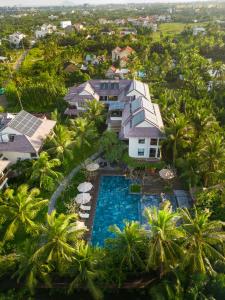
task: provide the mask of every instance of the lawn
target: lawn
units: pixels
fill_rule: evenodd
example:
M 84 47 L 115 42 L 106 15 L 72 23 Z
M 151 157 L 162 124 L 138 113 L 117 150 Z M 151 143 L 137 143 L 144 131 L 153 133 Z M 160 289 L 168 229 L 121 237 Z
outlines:
M 42 60 L 43 58 L 43 50 L 42 50 L 39 48 L 33 48 L 29 50 L 29 52 L 26 57 L 23 63 L 23 67 L 26 68 L 31 68 L 34 63 L 39 60 Z
M 153 38 L 155 41 L 159 41 L 160 39 L 160 35 L 162 32 L 163 36 L 173 36 L 180 33 L 188 26 L 192 27 L 197 26 L 199 27 L 205 25 L 202 23 L 177 23 L 173 22 L 175 23 L 163 23 L 158 26 L 158 31 L 153 33 Z

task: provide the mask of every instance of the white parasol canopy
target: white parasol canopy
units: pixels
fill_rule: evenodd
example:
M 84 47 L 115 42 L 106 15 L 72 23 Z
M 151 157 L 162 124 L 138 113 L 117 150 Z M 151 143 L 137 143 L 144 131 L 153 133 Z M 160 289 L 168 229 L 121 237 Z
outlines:
M 77 220 L 76 223 L 76 228 L 79 230 L 83 230 L 81 229 L 87 230 L 87 227 L 83 221 L 81 221 Z
M 91 190 L 93 186 L 91 182 L 84 182 L 80 184 L 79 184 L 77 188 L 79 192 L 85 193 Z
M 167 180 L 171 179 L 175 177 L 175 174 L 172 170 L 168 169 L 163 169 L 159 171 L 159 173 L 160 177 Z
M 86 170 L 91 172 L 95 171 L 99 169 L 99 164 L 97 163 L 91 163 L 86 166 Z
M 84 204 L 88 203 L 91 199 L 91 195 L 88 193 L 82 193 L 78 194 L 75 198 L 75 202 L 78 204 Z

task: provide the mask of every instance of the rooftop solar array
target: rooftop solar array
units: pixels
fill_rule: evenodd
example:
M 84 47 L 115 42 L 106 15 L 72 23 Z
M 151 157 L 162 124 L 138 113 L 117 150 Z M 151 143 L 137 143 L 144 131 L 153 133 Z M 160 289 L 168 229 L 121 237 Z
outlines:
M 24 111 L 22 111 L 17 115 L 16 115 L 14 119 L 13 119 L 9 122 L 8 126 L 27 136 L 32 137 L 32 136 L 36 131 L 41 124 L 42 122 L 40 119 Z
M 141 103 L 140 99 L 137 99 L 131 102 L 131 111 L 133 112 L 140 108 L 141 108 Z

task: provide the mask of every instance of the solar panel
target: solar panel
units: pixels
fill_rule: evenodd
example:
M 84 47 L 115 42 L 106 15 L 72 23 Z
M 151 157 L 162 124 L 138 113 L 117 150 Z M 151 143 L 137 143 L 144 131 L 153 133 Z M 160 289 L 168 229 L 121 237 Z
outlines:
M 25 111 L 21 111 L 18 115 L 16 115 L 14 119 L 13 119 L 9 122 L 8 126 L 20 132 L 21 133 L 26 135 L 30 137 L 34 134 L 38 127 L 41 125 L 42 121 L 36 117 L 30 114 Z
M 132 122 L 132 127 L 133 127 L 139 124 L 144 121 L 145 117 L 145 115 L 144 111 L 142 111 L 138 113 L 134 116 L 133 115 Z

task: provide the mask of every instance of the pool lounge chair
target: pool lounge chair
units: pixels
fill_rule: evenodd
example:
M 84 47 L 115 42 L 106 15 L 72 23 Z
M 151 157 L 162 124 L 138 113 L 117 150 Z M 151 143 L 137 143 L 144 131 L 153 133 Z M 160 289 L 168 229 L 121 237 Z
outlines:
M 91 206 L 88 206 L 81 204 L 80 208 L 85 211 L 90 211 L 91 210 Z
M 85 219 L 89 218 L 90 214 L 89 216 L 89 213 L 85 213 L 79 212 L 79 216 L 82 218 L 86 218 Z

